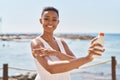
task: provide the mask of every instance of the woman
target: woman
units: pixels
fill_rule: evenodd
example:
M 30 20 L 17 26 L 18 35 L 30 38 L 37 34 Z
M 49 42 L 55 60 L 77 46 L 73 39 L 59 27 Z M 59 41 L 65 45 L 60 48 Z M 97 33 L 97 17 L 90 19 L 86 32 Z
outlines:
M 91 41 L 91 44 L 88 50 L 88 52 L 87 56 L 79 58 L 76 58 L 72 51 L 69 48 L 65 41 L 61 39 L 57 38 L 54 36 L 54 32 L 57 27 L 57 26 L 59 23 L 59 14 L 57 9 L 53 7 L 47 7 L 45 8 L 44 8 L 42 13 L 41 16 L 40 20 L 39 20 L 42 25 L 43 29 L 43 33 L 39 36 L 32 40 L 31 45 L 32 53 L 34 57 L 36 63 L 38 74 L 36 78 L 36 80 L 70 80 L 70 76 L 69 71 L 75 69 L 76 69 L 85 64 L 92 61 L 93 59 L 92 55 L 97 55 L 102 56 L 96 53 L 94 52 L 97 51 L 103 52 L 103 46 L 102 46 L 99 44 L 93 44 L 94 41 L 98 39 L 96 38 Z M 101 49 L 95 49 L 96 45 L 97 46 L 101 47 Z

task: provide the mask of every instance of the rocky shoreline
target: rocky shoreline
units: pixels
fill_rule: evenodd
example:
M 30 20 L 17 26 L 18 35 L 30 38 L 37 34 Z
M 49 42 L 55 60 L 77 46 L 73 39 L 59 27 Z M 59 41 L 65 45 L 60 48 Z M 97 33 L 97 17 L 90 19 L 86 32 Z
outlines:
M 11 40 L 15 40 L 28 39 L 32 39 L 40 35 L 36 33 L 34 34 L 0 34 L 0 40 L 7 41 Z M 55 36 L 63 38 L 72 39 L 78 39 L 85 40 L 89 40 L 95 37 L 90 35 L 84 34 L 79 35 L 81 34 L 55 34 Z
M 36 74 L 28 73 L 26 74 L 22 74 L 11 76 L 8 77 L 8 80 L 34 80 L 36 76 Z M 2 76 L 1 78 L 0 76 L 0 80 L 3 80 Z

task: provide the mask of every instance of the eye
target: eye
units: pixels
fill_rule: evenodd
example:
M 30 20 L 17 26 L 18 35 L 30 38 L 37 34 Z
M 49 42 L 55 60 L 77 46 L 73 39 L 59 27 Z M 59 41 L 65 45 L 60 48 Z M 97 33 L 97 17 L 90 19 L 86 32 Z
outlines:
M 57 19 L 53 19 L 53 21 L 57 21 Z
M 44 18 L 44 20 L 48 20 L 48 18 Z

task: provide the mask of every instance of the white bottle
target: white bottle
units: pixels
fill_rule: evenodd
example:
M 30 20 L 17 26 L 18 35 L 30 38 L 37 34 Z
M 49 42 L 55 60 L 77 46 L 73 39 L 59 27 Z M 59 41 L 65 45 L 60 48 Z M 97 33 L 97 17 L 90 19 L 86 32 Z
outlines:
M 102 32 L 98 34 L 97 39 L 93 44 L 99 43 L 100 44 L 103 46 L 104 46 L 104 32 L 103 34 Z M 94 48 L 103 50 L 103 48 L 97 46 Z M 96 53 L 102 55 L 102 52 L 98 51 L 96 51 Z M 95 55 L 92 57 L 101 57 L 99 55 Z

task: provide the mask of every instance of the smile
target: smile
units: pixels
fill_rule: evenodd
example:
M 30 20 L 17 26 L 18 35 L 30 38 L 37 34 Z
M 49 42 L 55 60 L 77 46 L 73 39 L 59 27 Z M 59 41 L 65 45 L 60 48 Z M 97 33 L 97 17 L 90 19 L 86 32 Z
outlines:
M 52 28 L 54 26 L 48 26 L 46 27 Z

